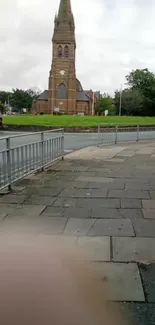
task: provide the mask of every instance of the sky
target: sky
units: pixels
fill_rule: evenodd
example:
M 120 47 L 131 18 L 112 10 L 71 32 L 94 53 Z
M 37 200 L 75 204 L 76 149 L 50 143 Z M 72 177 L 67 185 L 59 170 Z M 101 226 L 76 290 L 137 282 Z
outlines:
M 77 46 L 76 57 L 76 69 L 77 77 L 81 82 L 84 89 L 100 90 L 102 93 L 107 92 L 111 94 L 117 89 L 120 89 L 122 83 L 125 88 L 125 76 L 133 69 L 140 69 L 147 68 L 155 73 L 155 0 L 72 0 L 72 9 L 75 17 Z M 0 7 L 0 90 L 10 90 L 13 88 L 20 88 L 25 89 L 32 88 L 47 89 L 49 72 L 52 58 L 52 45 L 51 40 L 53 32 L 54 22 L 54 17 L 59 5 L 59 0 L 6 0 L 1 2 Z

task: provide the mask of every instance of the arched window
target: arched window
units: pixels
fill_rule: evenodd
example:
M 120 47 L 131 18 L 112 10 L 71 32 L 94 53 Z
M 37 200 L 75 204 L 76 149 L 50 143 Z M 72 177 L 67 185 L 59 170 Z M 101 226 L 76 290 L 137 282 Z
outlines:
M 66 86 L 62 83 L 63 84 L 60 84 L 57 90 L 57 99 L 67 99 L 68 95 L 67 97 L 68 94 Z
M 64 49 L 64 56 L 67 57 L 69 56 L 69 49 L 67 45 L 66 45 Z
M 61 58 L 62 58 L 62 47 L 63 46 L 59 45 L 58 50 L 58 57 Z

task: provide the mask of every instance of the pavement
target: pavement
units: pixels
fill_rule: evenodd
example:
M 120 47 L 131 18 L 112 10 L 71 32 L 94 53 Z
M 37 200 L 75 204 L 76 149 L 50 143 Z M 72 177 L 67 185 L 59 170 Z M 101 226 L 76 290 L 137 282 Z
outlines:
M 38 173 L 27 177 L 16 184 L 11 193 L 2 193 L 0 197 L 0 215 L 1 229 L 5 230 L 9 226 L 17 228 L 31 221 L 32 228 L 38 221 L 37 234 L 48 236 L 48 238 L 67 239 L 70 244 L 84 251 L 88 259 L 92 262 L 99 277 L 110 285 L 110 300 L 119 303 L 123 314 L 128 310 L 131 317 L 131 325 L 155 325 L 155 141 L 144 141 L 139 143 L 124 143 L 113 146 L 90 147 L 69 153 L 64 160 L 55 164 L 42 173 Z

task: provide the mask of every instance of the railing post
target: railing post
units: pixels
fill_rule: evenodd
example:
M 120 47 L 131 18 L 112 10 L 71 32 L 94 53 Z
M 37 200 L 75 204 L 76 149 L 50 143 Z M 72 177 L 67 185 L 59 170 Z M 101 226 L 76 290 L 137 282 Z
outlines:
M 118 140 L 118 126 L 116 126 L 115 131 L 115 144 L 117 144 Z
M 10 138 L 8 138 L 10 137 L 6 138 L 6 142 L 7 156 L 7 164 L 8 180 L 9 184 L 8 186 L 8 190 L 11 191 L 11 158 L 10 151 L 11 153 L 10 148 Z
M 44 171 L 44 132 L 41 132 L 41 158 L 42 166 L 41 170 Z
M 62 160 L 64 160 L 64 128 L 62 131 L 62 139 L 61 137 L 62 145 Z
M 139 140 L 139 125 L 137 125 L 137 143 Z

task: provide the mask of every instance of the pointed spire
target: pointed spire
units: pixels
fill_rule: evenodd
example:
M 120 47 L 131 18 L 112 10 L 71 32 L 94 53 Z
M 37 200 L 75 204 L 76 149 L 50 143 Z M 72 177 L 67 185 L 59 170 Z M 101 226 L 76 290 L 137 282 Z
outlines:
M 66 41 L 72 41 L 74 40 L 75 42 L 75 37 L 74 33 L 75 27 L 74 19 L 71 6 L 71 1 L 69 0 L 60 0 L 59 10 L 58 11 L 58 15 L 55 16 L 55 22 L 54 20 L 55 25 L 53 39 L 53 41 L 63 40 L 67 35 Z
M 72 15 L 71 4 L 70 0 L 60 0 L 60 2 L 58 14 L 58 21 L 59 21 L 63 22 L 62 21 L 70 19 L 70 18 Z
M 57 14 L 55 14 L 54 24 L 55 23 L 57 22 Z

